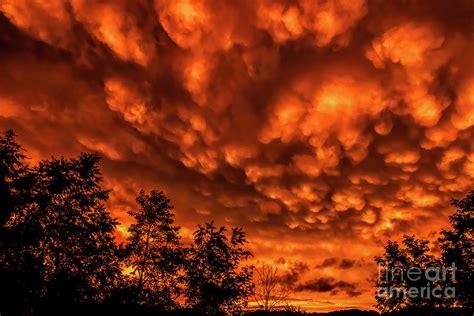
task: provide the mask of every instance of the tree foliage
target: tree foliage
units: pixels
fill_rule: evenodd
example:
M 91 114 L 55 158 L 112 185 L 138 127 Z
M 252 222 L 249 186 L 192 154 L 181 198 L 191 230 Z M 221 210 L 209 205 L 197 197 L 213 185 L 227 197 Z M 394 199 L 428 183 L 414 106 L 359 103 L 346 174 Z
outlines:
M 4 310 L 8 313 L 17 314 L 21 312 L 24 306 L 28 306 L 32 300 L 31 289 L 37 288 L 41 281 L 37 269 L 37 262 L 31 254 L 20 252 L 30 240 L 28 236 L 14 225 L 10 225 L 12 218 L 16 218 L 31 202 L 33 178 L 25 161 L 24 149 L 15 141 L 15 135 L 13 131 L 7 130 L 0 135 L 0 278 L 1 282 L 0 297 L 9 304 L 4 304 Z
M 10 130 L 5 130 L 0 136 L 0 199 L 1 203 L 0 216 L 0 224 L 2 229 L 4 228 L 12 214 L 24 204 L 22 200 L 28 195 L 25 194 L 25 179 L 28 169 L 25 163 L 25 156 L 22 147 L 14 140 L 15 136 L 14 132 Z
M 135 292 L 134 300 L 139 304 L 152 305 L 159 305 L 166 309 L 173 308 L 175 300 L 180 294 L 181 271 L 183 266 L 185 253 L 180 241 L 179 226 L 173 226 L 173 216 L 170 201 L 162 192 L 152 191 L 148 195 L 142 190 L 136 200 L 140 207 L 139 211 L 130 211 L 129 214 L 137 221 L 129 227 L 129 235 L 126 246 L 125 266 L 132 268 L 130 282 Z
M 139 208 L 128 213 L 136 221 L 129 227 L 129 237 L 123 246 L 117 248 L 114 235 L 118 222 L 112 218 L 106 208 L 110 192 L 102 188 L 102 178 L 99 168 L 100 157 L 95 154 L 83 154 L 73 159 L 53 158 L 41 161 L 37 166 L 29 167 L 21 146 L 16 142 L 13 131 L 5 131 L 0 137 L 0 241 L 1 313 L 7 315 L 57 313 L 63 306 L 69 309 L 84 306 L 121 306 L 125 308 L 146 308 L 157 311 L 179 308 L 178 297 L 186 293 L 190 305 L 199 313 L 215 314 L 222 312 L 238 313 L 245 304 L 246 298 L 251 291 L 252 268 L 241 264 L 252 254 L 242 248 L 246 241 L 244 232 L 240 229 L 233 229 L 229 240 L 226 236 L 224 227 L 217 229 L 211 224 L 199 228 L 190 249 L 182 245 L 179 233 L 179 226 L 175 226 L 170 201 L 162 192 L 152 191 L 147 194 L 142 190 L 136 200 Z
M 43 269 L 42 274 L 49 287 L 47 295 L 55 299 L 75 301 L 103 300 L 113 287 L 120 270 L 116 257 L 116 248 L 113 233 L 118 222 L 111 217 L 105 206 L 109 196 L 108 191 L 101 189 L 102 178 L 98 166 L 100 158 L 95 154 L 81 154 L 79 157 L 67 160 L 63 158 L 40 162 L 39 166 L 33 169 L 37 179 L 35 197 L 35 202 L 28 211 L 29 214 L 20 220 L 34 230 L 35 237 L 38 247 L 35 254 L 42 260 Z
M 473 289 L 474 277 L 473 237 L 474 223 L 473 215 L 474 207 L 474 194 L 472 190 L 463 200 L 454 199 L 451 204 L 457 208 L 455 213 L 449 217 L 451 225 L 451 230 L 442 230 L 439 240 L 441 251 L 441 258 L 435 257 L 430 251 L 428 240 L 418 239 L 414 236 L 405 236 L 401 247 L 397 242 L 388 241 L 383 256 L 374 258 L 379 265 L 379 278 L 377 282 L 378 291 L 376 307 L 383 312 L 399 311 L 417 309 L 450 308 L 460 308 L 473 311 L 474 293 Z M 437 297 L 426 293 L 427 288 L 433 289 L 435 287 L 444 290 L 453 289 L 452 296 L 445 293 Z M 425 287 L 425 294 L 413 297 L 407 294 L 405 290 L 415 288 L 420 294 Z M 412 272 L 421 271 L 418 279 L 418 273 L 409 277 L 410 268 Z
M 252 275 L 253 271 L 253 266 L 242 266 L 242 261 L 246 260 L 251 256 L 250 252 L 242 247 L 247 242 L 244 232 L 238 228 L 233 228 L 230 239 L 226 235 L 226 229 L 222 227 L 218 228 L 211 222 L 199 227 L 194 233 L 194 242 L 190 250 L 187 265 L 187 302 L 197 312 L 208 315 L 231 314 L 238 314 L 247 303 L 247 298 L 253 290 Z
M 67 160 L 63 158 L 43 161 L 36 167 L 31 170 L 35 177 L 33 201 L 12 223 L 18 227 L 29 236 L 31 242 L 24 251 L 34 256 L 39 263 L 40 272 L 43 285 L 39 294 L 48 300 L 57 301 L 62 303 L 69 302 L 101 301 L 108 295 L 121 271 L 116 256 L 116 249 L 113 232 L 117 223 L 105 209 L 105 203 L 108 199 L 108 191 L 101 189 L 102 178 L 98 167 L 99 157 L 94 154 L 81 154 L 79 157 Z
M 194 314 L 218 315 L 223 314 L 240 314 L 247 305 L 247 299 L 252 294 L 266 312 L 284 302 L 290 292 L 281 284 L 277 267 L 264 266 L 256 271 L 257 288 L 252 284 L 254 268 L 245 262 L 252 254 L 244 248 L 247 241 L 243 229 L 233 228 L 229 234 L 225 227 L 215 227 L 212 222 L 198 227 L 191 246 L 185 249 L 180 238 L 180 228 L 174 224 L 173 208 L 168 198 L 161 192 L 154 190 L 148 193 L 141 191 L 136 200 L 139 208 L 128 213 L 136 221 L 129 227 L 129 236 L 124 246 L 117 247 L 114 236 L 117 222 L 105 208 L 110 192 L 102 188 L 103 181 L 99 168 L 100 157 L 95 154 L 82 154 L 73 159 L 57 158 L 42 161 L 36 166 L 29 166 L 23 148 L 15 140 L 15 134 L 8 130 L 0 134 L 0 299 L 0 311 L 1 315 L 44 314 L 51 310 L 44 307 L 73 306 L 110 306 L 118 302 L 120 307 L 141 307 L 160 312 L 166 309 L 179 309 L 182 296 Z M 442 257 L 438 258 L 431 254 L 428 241 L 405 235 L 402 244 L 389 241 L 382 256 L 375 258 L 381 266 L 378 288 L 415 288 L 420 292 L 423 287 L 454 287 L 457 295 L 451 299 L 422 296 L 411 297 L 405 293 L 390 292 L 377 296 L 377 306 L 382 312 L 399 311 L 416 308 L 431 309 L 437 306 L 473 310 L 473 265 L 474 193 L 472 190 L 464 199 L 451 201 L 457 211 L 450 217 L 451 229 L 441 231 L 439 242 Z M 425 273 L 430 267 L 457 267 L 448 271 L 448 277 L 442 280 L 431 280 Z M 417 279 L 408 278 L 406 273 L 414 267 L 422 272 Z M 124 275 L 124 268 L 132 273 Z
M 456 212 L 449 217 L 451 228 L 450 230 L 442 230 L 440 239 L 439 239 L 442 252 L 442 257 L 444 264 L 450 266 L 454 264 L 457 269 L 453 277 L 448 278 L 448 286 L 456 287 L 456 298 L 450 301 L 449 305 L 459 306 L 474 310 L 474 256 L 473 252 L 474 242 L 474 191 L 470 191 L 464 199 L 460 200 L 452 199 L 452 205 L 457 208 Z
M 421 293 L 422 288 L 435 286 L 432 281 L 426 278 L 425 271 L 431 267 L 437 267 L 441 264 L 434 256 L 430 254 L 429 241 L 421 239 L 418 239 L 414 236 L 404 236 L 403 243 L 401 247 L 398 242 L 389 241 L 385 248 L 384 254 L 380 257 L 376 257 L 376 261 L 379 266 L 379 276 L 377 286 L 380 289 L 384 289 L 376 297 L 378 309 L 383 312 L 399 311 L 405 309 L 433 307 L 439 304 L 435 299 L 421 296 L 413 297 L 404 292 L 404 290 L 414 288 Z M 414 272 L 414 278 L 408 275 L 409 271 Z
M 108 197 L 108 191 L 101 189 L 102 178 L 98 167 L 99 157 L 94 154 L 82 154 L 77 158 L 67 160 L 63 158 L 40 161 L 38 166 L 30 167 L 26 164 L 22 149 L 14 140 L 14 134 L 7 130 L 0 139 L 0 177 L 2 218 L 1 235 L 1 254 L 2 291 L 8 299 L 9 310 L 15 313 L 27 310 L 31 312 L 39 305 L 61 305 L 103 301 L 114 286 L 121 273 L 116 255 L 114 232 L 117 223 L 104 208 Z

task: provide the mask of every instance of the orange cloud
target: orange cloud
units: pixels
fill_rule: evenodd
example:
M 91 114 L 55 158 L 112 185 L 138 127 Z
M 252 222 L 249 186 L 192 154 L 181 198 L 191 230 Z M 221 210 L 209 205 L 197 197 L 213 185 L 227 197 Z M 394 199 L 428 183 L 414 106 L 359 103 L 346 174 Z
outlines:
M 372 286 L 366 279 L 383 242 L 409 233 L 433 239 L 434 233 L 447 224 L 450 197 L 460 198 L 474 184 L 474 99 L 472 58 L 474 47 L 466 25 L 472 22 L 472 10 L 464 0 L 448 5 L 435 1 L 428 7 L 416 1 L 402 6 L 390 1 L 339 0 L 215 1 L 206 0 L 26 1 L 5 0 L 0 3 L 0 128 L 14 128 L 33 163 L 53 155 L 73 156 L 83 151 L 97 151 L 103 156 L 102 167 L 106 187 L 112 190 L 108 208 L 120 221 L 117 238 L 124 238 L 130 221 L 126 212 L 135 207 L 134 198 L 140 189 L 163 189 L 175 206 L 176 219 L 187 241 L 198 223 L 211 220 L 220 225 L 244 227 L 257 262 L 284 262 L 284 269 L 304 291 L 295 293 L 295 302 L 313 310 L 329 310 L 352 306 L 371 308 L 373 302 Z M 323 282 L 349 290 L 356 283 L 361 293 L 311 291 Z M 333 257 L 334 265 L 293 274 L 299 263 L 315 268 Z M 347 269 L 339 267 L 345 258 Z
M 334 1 L 330 2 L 320 1 L 309 1 L 303 0 L 296 3 L 275 2 L 265 1 L 260 3 L 257 10 L 258 24 L 260 27 L 268 31 L 277 42 L 282 43 L 289 40 L 294 40 L 306 35 L 313 37 L 315 44 L 319 46 L 324 46 L 329 44 L 338 36 L 344 35 L 347 32 L 367 13 L 367 8 L 365 0 L 351 1 Z M 346 44 L 344 39 L 340 39 L 338 44 Z
M 59 0 L 42 0 L 33 2 L 27 1 L 5 0 L 0 5 L 0 11 L 4 14 L 18 27 L 37 38 L 52 45 L 57 45 L 64 48 L 72 44 L 67 35 L 72 31 L 72 20 L 68 14 L 66 8 L 66 2 Z
M 74 0 L 71 3 L 75 18 L 83 23 L 86 29 L 100 41 L 107 45 L 118 57 L 127 61 L 132 61 L 144 66 L 146 66 L 155 54 L 155 43 L 150 28 L 140 29 L 137 17 L 130 12 L 130 8 L 117 2 L 97 2 L 92 5 L 88 2 L 83 0 Z

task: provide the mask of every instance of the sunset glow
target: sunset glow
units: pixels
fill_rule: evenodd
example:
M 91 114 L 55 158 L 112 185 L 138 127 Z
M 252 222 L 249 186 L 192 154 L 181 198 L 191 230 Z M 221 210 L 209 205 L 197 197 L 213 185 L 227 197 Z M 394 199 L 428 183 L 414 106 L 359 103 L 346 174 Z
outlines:
M 14 129 L 32 164 L 53 155 L 71 157 L 83 152 L 99 152 L 105 187 L 111 190 L 108 208 L 120 222 L 116 232 L 118 242 L 126 239 L 131 221 L 127 213 L 134 206 L 138 190 L 162 190 L 170 198 L 184 243 L 189 242 L 197 224 L 213 220 L 216 224 L 245 229 L 255 265 L 279 262 L 293 290 L 289 302 L 309 311 L 328 311 L 353 308 L 372 309 L 375 302 L 372 276 L 378 272 L 373 257 L 380 255 L 387 240 L 400 240 L 405 233 L 435 241 L 451 214 L 450 199 L 463 197 L 474 185 L 474 1 L 298 0 L 224 1 L 202 0 L 107 1 L 85 0 L 0 0 L 0 129 Z

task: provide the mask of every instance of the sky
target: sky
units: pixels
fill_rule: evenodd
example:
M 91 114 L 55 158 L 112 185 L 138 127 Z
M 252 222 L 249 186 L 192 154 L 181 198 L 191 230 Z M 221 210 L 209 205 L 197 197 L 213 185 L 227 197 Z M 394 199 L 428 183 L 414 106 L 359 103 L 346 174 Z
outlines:
M 188 240 L 198 224 L 213 220 L 217 225 L 244 227 L 257 265 L 267 262 L 281 265 L 287 283 L 292 286 L 291 303 L 312 311 L 346 308 L 371 308 L 374 303 L 373 275 L 377 272 L 373 257 L 382 253 L 384 243 L 412 234 L 435 241 L 437 232 L 448 224 L 447 216 L 453 212 L 449 199 L 463 197 L 474 183 L 474 2 L 470 0 L 441 1 L 437 0 L 292 0 L 257 1 L 167 0 L 69 0 L 0 0 L 0 129 L 14 129 L 33 163 L 55 156 L 73 157 L 81 152 L 100 152 L 105 187 L 112 190 L 108 209 L 119 219 L 118 240 L 126 239 L 126 230 L 131 221 L 125 212 L 136 207 L 134 200 L 140 189 L 160 189 L 171 198 L 184 240 Z

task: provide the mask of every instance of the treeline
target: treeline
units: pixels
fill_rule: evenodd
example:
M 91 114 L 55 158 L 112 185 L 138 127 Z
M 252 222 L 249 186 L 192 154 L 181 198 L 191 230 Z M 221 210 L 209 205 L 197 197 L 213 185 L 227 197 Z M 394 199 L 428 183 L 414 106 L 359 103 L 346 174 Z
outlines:
M 42 161 L 36 166 L 29 166 L 23 149 L 16 141 L 13 131 L 5 131 L 0 137 L 0 288 L 0 315 L 100 314 L 160 314 L 167 313 L 200 315 L 239 314 L 246 305 L 253 288 L 252 275 L 253 267 L 244 264 L 251 253 L 244 249 L 246 238 L 242 229 L 234 228 L 229 232 L 224 228 L 207 223 L 195 230 L 193 243 L 186 248 L 181 241 L 179 227 L 175 225 L 170 201 L 161 191 L 141 192 L 136 200 L 137 208 L 129 212 L 134 221 L 129 230 L 129 236 L 125 243 L 117 245 L 113 236 L 118 223 L 105 208 L 110 192 L 103 189 L 98 154 L 82 154 L 74 159 L 54 158 Z
M 441 231 L 436 244 L 441 255 L 435 255 L 430 247 L 430 241 L 406 235 L 401 244 L 395 241 L 389 241 L 385 247 L 383 256 L 374 257 L 379 266 L 379 273 L 377 283 L 376 306 L 378 310 L 385 314 L 396 315 L 473 315 L 474 307 L 474 191 L 470 191 L 467 196 L 460 200 L 453 199 L 452 204 L 456 209 L 455 213 L 449 217 L 451 229 Z
M 292 289 L 283 286 L 275 268 L 263 266 L 256 270 L 257 282 L 253 282 L 254 267 L 245 263 L 252 254 L 244 248 L 247 241 L 243 229 L 216 227 L 211 222 L 197 227 L 191 245 L 184 245 L 181 240 L 179 226 L 174 224 L 173 208 L 165 195 L 158 191 L 141 191 L 136 199 L 136 208 L 128 213 L 134 220 L 128 231 L 128 238 L 123 244 L 117 244 L 114 236 L 118 223 L 105 208 L 110 192 L 103 188 L 98 154 L 83 154 L 73 159 L 53 158 L 39 162 L 36 166 L 28 165 L 24 150 L 16 141 L 13 131 L 6 131 L 0 134 L 0 315 L 96 315 L 239 315 L 246 309 L 248 297 L 254 298 L 262 310 L 246 313 L 250 315 L 315 315 L 292 308 L 287 301 Z M 451 229 L 441 231 L 437 244 L 442 256 L 435 256 L 429 246 L 429 241 L 406 235 L 402 244 L 391 241 L 386 245 L 384 255 L 375 258 L 380 267 L 377 283 L 376 308 L 385 315 L 472 315 L 474 304 L 474 253 L 474 194 L 472 190 L 464 199 L 451 201 L 458 210 L 450 217 Z M 374 315 L 375 311 L 339 311 L 327 315 Z
M 252 316 L 379 316 L 379 313 L 374 311 L 368 311 L 353 309 L 345 310 L 321 313 L 317 312 L 291 311 L 267 311 L 261 310 L 252 312 L 245 315 Z M 449 315 L 444 315 L 447 316 Z

